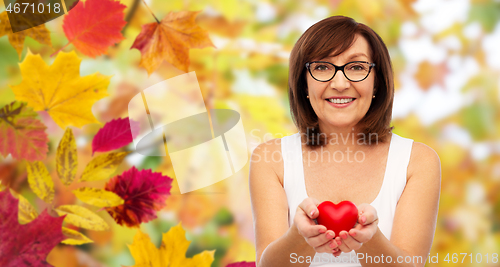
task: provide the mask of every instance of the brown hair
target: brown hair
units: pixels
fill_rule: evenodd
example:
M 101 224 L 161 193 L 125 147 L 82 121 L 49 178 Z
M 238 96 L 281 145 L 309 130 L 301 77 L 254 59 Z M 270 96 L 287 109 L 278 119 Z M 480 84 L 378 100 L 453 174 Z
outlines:
M 360 132 L 370 137 L 365 140 L 370 143 L 380 141 L 385 142 L 394 127 L 390 127 L 394 94 L 393 73 L 389 54 L 387 48 L 381 38 L 371 28 L 348 17 L 340 16 L 332 16 L 318 22 L 306 30 L 298 40 L 292 50 L 289 62 L 289 73 L 288 86 L 290 107 L 293 121 L 301 133 L 307 137 L 305 141 L 308 146 L 323 146 L 327 143 L 326 134 L 321 134 L 319 129 L 318 118 L 307 98 L 307 84 L 305 63 L 315 59 L 327 57 L 333 51 L 335 56 L 339 55 L 348 49 L 353 43 L 357 34 L 363 36 L 367 41 L 371 49 L 371 59 L 376 65 L 372 71 L 375 71 L 374 93 L 376 97 L 372 101 L 370 108 L 358 124 Z

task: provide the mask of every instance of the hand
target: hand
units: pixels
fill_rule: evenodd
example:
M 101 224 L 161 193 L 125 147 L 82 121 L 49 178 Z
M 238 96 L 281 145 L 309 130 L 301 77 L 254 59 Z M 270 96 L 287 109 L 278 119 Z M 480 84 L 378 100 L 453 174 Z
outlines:
M 354 227 L 348 231 L 341 231 L 338 237 L 334 238 L 341 251 L 346 253 L 361 248 L 362 244 L 368 242 L 374 235 L 377 231 L 378 225 L 378 217 L 376 209 L 369 204 L 363 203 L 357 207 L 358 209 L 358 221 Z
M 338 246 L 334 239 L 335 234 L 332 230 L 327 230 L 325 226 L 316 224 L 313 220 L 318 217 L 319 213 L 317 207 L 320 203 L 317 199 L 311 198 L 306 198 L 301 202 L 297 208 L 293 222 L 298 230 L 299 234 L 303 236 L 306 242 L 318 253 L 338 253 L 340 256 L 340 250 L 338 250 Z

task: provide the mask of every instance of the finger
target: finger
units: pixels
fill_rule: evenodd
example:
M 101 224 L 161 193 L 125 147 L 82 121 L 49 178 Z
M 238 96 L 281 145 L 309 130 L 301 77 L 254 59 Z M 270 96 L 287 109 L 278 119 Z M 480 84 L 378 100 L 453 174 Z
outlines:
M 336 257 L 337 257 L 341 255 L 342 251 L 340 250 L 338 250 L 332 254 Z
M 315 251 L 321 253 L 333 253 L 337 251 L 338 250 L 333 250 L 335 249 L 331 247 L 331 244 L 334 243 L 336 244 L 335 240 L 332 237 L 332 239 L 325 243 L 317 247 L 314 247 Z
M 361 243 L 365 243 L 369 241 L 373 236 L 374 231 L 373 227 L 376 227 L 376 225 L 367 225 L 369 226 L 364 226 L 360 229 L 356 228 L 352 229 L 350 229 L 349 234 L 352 238 Z
M 316 218 L 318 216 L 319 212 L 317 208 L 316 200 L 312 198 L 307 198 L 299 204 L 299 208 L 302 209 L 309 218 L 312 219 Z
M 310 215 L 308 215 L 307 216 L 306 211 L 304 211 L 299 205 L 296 210 L 296 215 L 294 218 L 294 222 L 299 222 L 312 226 L 319 225 L 312 219 L 311 219 Z M 324 228 L 326 232 L 326 227 L 321 227 Z
M 315 205 L 317 206 L 322 203 L 318 200 L 318 199 L 310 197 L 310 201 L 311 199 Z
M 311 225 L 307 224 L 303 225 L 299 224 L 298 226 L 297 224 L 297 229 L 299 229 L 299 233 L 306 238 L 310 238 L 314 237 L 319 236 L 327 232 L 327 230 L 325 226 L 321 225 Z
M 377 213 L 375 208 L 365 203 L 360 205 L 359 215 L 358 218 L 358 222 L 363 225 L 367 225 L 372 223 L 378 219 Z
M 341 231 L 340 236 L 343 240 L 343 242 L 346 246 L 352 250 L 357 250 L 362 247 L 362 243 L 356 240 L 346 231 Z
M 370 234 L 366 227 L 363 227 L 359 228 L 354 228 L 349 230 L 349 235 L 353 238 L 359 242 L 363 243 L 367 241 Z
M 352 238 L 361 243 L 364 243 L 360 240 L 364 240 L 363 237 L 362 232 L 361 232 L 358 230 L 353 228 L 349 230 L 349 234 Z
M 329 230 L 326 233 L 318 235 L 313 237 L 307 238 L 307 243 L 312 247 L 318 247 L 323 245 L 334 239 L 334 235 L 333 231 Z
M 342 252 L 347 253 L 351 251 L 352 250 L 348 247 L 340 236 L 338 236 L 334 239 L 337 241 L 338 247 Z

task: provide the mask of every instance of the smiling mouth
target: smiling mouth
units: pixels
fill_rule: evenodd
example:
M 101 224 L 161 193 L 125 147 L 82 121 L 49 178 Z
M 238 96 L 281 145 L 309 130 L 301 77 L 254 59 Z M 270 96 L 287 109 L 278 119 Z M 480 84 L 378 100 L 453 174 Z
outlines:
M 328 101 L 332 103 L 339 104 L 349 103 L 355 100 L 355 98 L 335 98 L 337 99 L 332 98 L 330 99 L 325 99 Z

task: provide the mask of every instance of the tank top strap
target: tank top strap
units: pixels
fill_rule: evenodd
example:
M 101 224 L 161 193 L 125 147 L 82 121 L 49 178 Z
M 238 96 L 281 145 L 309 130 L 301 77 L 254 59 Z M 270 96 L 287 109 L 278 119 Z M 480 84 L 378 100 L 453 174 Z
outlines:
M 281 138 L 281 148 L 284 170 L 283 180 L 284 188 L 287 198 L 288 206 L 293 208 L 289 210 L 289 224 L 290 226 L 295 213 L 295 208 L 307 197 L 307 193 L 305 187 L 302 152 L 300 131 L 295 134 Z
M 382 195 L 391 198 L 390 203 L 397 203 L 399 200 L 404 189 L 406 185 L 407 175 L 407 169 L 409 162 L 413 143 L 413 139 L 404 138 L 394 133 L 393 132 L 392 137 L 390 151 L 389 151 L 387 167 L 385 176 L 389 181 L 387 183 L 388 187 L 385 189 L 390 190 L 387 194 Z

